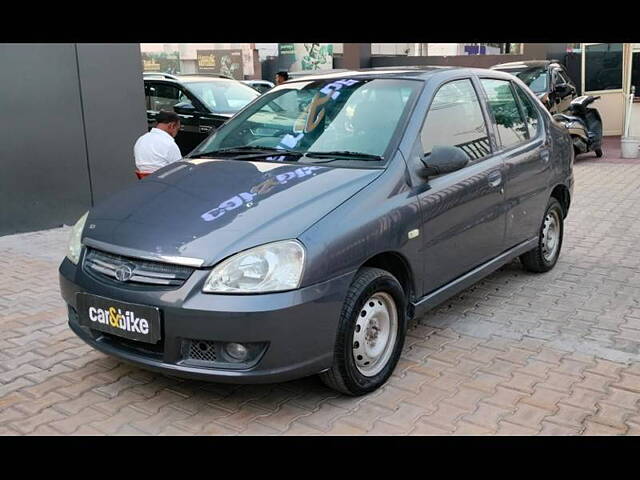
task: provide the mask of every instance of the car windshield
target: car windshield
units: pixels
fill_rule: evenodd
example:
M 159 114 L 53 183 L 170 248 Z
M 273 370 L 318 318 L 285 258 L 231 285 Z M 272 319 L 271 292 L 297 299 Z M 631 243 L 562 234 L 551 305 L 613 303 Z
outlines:
M 531 68 L 502 70 L 516 76 L 521 80 L 535 93 L 543 93 L 547 91 L 548 85 L 548 74 L 546 68 L 540 67 L 535 67 Z
M 192 82 L 188 84 L 189 89 L 214 113 L 235 113 L 241 109 L 259 95 L 259 92 L 240 82 L 229 80 L 220 79 L 215 81 L 207 82 Z
M 242 149 L 271 151 L 277 157 L 264 157 L 268 161 L 292 161 L 326 163 L 330 161 L 356 162 L 361 161 L 381 161 L 396 131 L 404 121 L 422 85 L 421 81 L 394 79 L 375 79 L 339 78 L 328 80 L 298 81 L 284 84 L 271 90 L 237 116 L 232 119 L 197 148 L 190 156 L 204 156 L 215 153 L 233 152 Z M 245 154 L 242 158 L 251 157 Z

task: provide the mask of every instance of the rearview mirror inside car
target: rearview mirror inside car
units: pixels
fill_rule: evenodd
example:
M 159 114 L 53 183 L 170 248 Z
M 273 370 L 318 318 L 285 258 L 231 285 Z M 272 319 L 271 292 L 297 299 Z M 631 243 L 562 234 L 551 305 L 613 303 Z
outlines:
M 422 160 L 423 166 L 419 168 L 417 173 L 420 177 L 425 179 L 431 177 L 455 171 L 463 168 L 469 163 L 469 156 L 461 148 L 453 146 L 441 146 L 435 145 L 430 154 L 426 154 Z

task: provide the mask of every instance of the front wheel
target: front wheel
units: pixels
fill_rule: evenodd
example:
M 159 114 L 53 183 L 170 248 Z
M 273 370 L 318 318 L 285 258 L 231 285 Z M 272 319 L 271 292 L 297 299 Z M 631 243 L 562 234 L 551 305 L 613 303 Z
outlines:
M 347 395 L 358 396 L 373 391 L 385 383 L 392 373 L 398 361 L 403 347 L 406 328 L 406 300 L 404 291 L 395 277 L 382 269 L 364 267 L 357 273 L 348 291 L 340 317 L 334 353 L 334 362 L 331 369 L 319 375 L 326 385 Z
M 525 269 L 529 271 L 540 273 L 549 271 L 554 267 L 558 259 L 562 245 L 564 228 L 563 223 L 564 216 L 562 207 L 556 198 L 552 197 L 549 201 L 539 232 L 538 243 L 537 247 L 519 257 Z

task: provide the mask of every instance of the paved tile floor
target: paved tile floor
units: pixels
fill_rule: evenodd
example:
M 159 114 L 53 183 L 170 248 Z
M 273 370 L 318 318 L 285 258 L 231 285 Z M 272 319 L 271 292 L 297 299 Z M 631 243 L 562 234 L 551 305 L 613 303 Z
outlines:
M 500 434 L 546 435 L 609 434 L 640 435 L 640 160 L 623 160 L 610 139 L 601 160 L 588 155 L 576 159 L 574 203 L 566 224 L 565 241 L 560 261 L 551 273 L 536 275 L 523 272 L 517 260 L 416 321 L 410 328 L 403 357 L 390 381 L 378 391 L 361 398 L 346 398 L 324 387 L 315 377 L 268 386 L 234 386 L 182 380 L 151 373 L 119 362 L 87 347 L 66 326 L 65 308 L 58 291 L 57 266 L 64 255 L 69 228 L 0 237 L 0 405 L 0 435 L 41 434 L 223 435 Z

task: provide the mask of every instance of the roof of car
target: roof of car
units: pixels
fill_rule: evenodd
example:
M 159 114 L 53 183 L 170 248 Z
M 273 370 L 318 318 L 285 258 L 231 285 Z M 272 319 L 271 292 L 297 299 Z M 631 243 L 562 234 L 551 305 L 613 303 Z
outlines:
M 208 82 L 215 81 L 230 81 L 228 80 L 238 81 L 234 79 L 220 74 L 169 74 L 162 72 L 144 72 L 143 75 L 144 79 L 149 80 L 161 80 L 174 81 L 182 83 Z
M 492 70 L 465 67 L 449 66 L 400 66 L 398 67 L 382 67 L 351 70 L 343 70 L 329 73 L 319 74 L 314 74 L 310 72 L 308 76 L 292 78 L 288 82 L 320 80 L 338 78 L 366 77 L 371 78 L 421 79 L 425 80 L 435 75 L 457 73 L 494 73 Z M 499 75 L 499 72 L 494 72 Z
M 235 79 L 222 76 L 212 75 L 176 75 L 179 81 L 183 83 L 208 82 L 215 81 L 230 81 L 228 80 L 237 81 Z
M 509 69 L 526 68 L 543 67 L 547 67 L 552 64 L 560 64 L 555 60 L 527 60 L 523 61 L 504 63 L 492 66 L 491 69 Z

